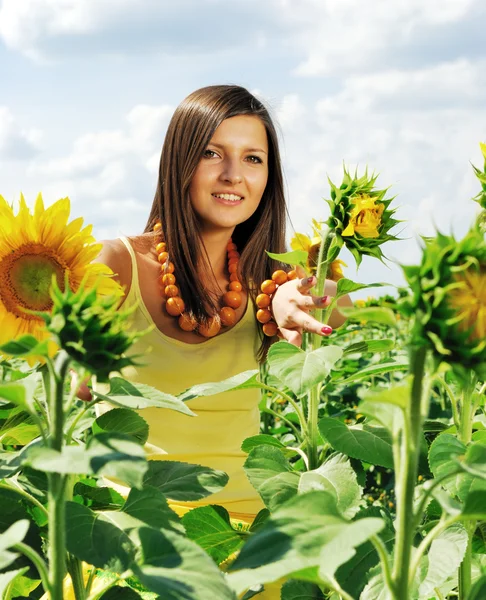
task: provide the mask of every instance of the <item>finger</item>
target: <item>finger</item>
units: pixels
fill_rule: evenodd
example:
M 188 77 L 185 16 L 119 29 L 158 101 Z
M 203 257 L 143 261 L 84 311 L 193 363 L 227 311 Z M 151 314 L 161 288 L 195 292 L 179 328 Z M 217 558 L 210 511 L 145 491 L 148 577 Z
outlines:
M 325 325 L 320 322 L 316 319 L 310 315 L 306 315 L 306 317 L 302 321 L 301 326 L 304 331 L 310 333 L 314 333 L 323 336 L 328 336 L 332 333 L 332 329 L 329 325 Z
M 307 294 L 310 289 L 316 284 L 316 277 L 312 276 L 311 277 L 307 277 L 300 280 L 297 286 L 297 290 L 302 294 Z
M 300 265 L 296 265 L 294 270 L 295 270 L 296 273 L 298 278 L 302 279 L 307 277 L 308 276 L 305 269 Z
M 280 331 L 284 339 L 290 343 L 296 346 L 300 347 L 302 343 L 302 334 L 299 330 L 289 329 L 284 328 L 280 327 Z
M 299 303 L 299 307 L 303 310 L 313 310 L 317 308 L 324 308 L 328 306 L 331 302 L 331 297 L 326 295 L 321 297 L 308 295 L 302 297 L 302 301 Z

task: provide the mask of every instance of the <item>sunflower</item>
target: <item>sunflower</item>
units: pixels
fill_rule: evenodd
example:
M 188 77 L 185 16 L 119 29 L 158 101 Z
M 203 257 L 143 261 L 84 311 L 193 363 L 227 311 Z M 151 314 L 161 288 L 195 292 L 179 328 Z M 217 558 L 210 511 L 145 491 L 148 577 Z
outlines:
M 483 380 L 486 376 L 486 245 L 484 236 L 477 228 L 473 228 L 462 240 L 458 241 L 452 236 L 448 236 L 438 233 L 435 238 L 426 238 L 420 266 L 402 267 L 413 294 L 402 299 L 400 305 L 402 311 L 409 316 L 415 316 L 416 320 L 414 335 L 415 344 L 429 346 L 439 360 L 447 362 L 453 366 L 457 373 L 466 376 L 473 369 Z
M 293 250 L 303 250 L 308 253 L 307 266 L 310 272 L 315 274 L 317 267 L 317 263 L 320 246 L 322 239 L 316 228 L 316 222 L 314 221 L 314 235 L 311 239 L 307 235 L 297 232 L 291 240 L 290 245 Z M 343 266 L 347 267 L 347 264 L 343 261 L 339 259 L 335 259 L 329 264 L 328 278 L 336 282 L 343 278 L 344 274 L 342 268 Z
M 83 227 L 83 218 L 78 218 L 68 223 L 70 212 L 70 202 L 68 198 L 62 198 L 46 209 L 39 193 L 32 213 L 27 206 L 24 198 L 21 194 L 18 213 L 0 196 L 0 344 L 29 333 L 41 340 L 48 337 L 43 318 L 30 311 L 49 311 L 53 304 L 50 293 L 53 277 L 62 290 L 66 280 L 72 290 L 77 290 L 83 280 L 87 289 L 96 285 L 99 294 L 121 296 L 123 292 L 120 286 L 112 278 L 113 272 L 106 265 L 90 263 L 99 253 L 102 246 L 96 243 L 91 234 L 92 226 Z

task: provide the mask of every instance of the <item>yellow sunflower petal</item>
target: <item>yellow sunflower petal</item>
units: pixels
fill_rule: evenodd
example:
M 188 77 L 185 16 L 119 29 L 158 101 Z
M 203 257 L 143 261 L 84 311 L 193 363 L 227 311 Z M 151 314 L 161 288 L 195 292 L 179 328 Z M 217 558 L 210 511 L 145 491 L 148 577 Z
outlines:
M 291 245 L 292 250 L 302 250 L 309 251 L 310 245 L 311 247 L 311 242 L 310 238 L 306 235 L 301 233 L 296 233 L 290 242 L 290 247 Z

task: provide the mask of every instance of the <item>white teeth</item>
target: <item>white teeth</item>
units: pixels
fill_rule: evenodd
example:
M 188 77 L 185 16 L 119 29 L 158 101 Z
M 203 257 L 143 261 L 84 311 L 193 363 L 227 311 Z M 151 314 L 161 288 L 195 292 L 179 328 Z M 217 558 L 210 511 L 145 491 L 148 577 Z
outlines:
M 213 194 L 215 197 L 230 201 L 239 201 L 243 198 L 242 197 L 232 194 Z

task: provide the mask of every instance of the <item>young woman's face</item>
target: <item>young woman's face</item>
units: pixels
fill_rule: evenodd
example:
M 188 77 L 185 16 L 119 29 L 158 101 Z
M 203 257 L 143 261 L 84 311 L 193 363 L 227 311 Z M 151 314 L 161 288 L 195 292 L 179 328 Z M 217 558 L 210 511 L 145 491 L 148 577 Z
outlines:
M 260 202 L 268 180 L 268 144 L 265 126 L 257 116 L 241 115 L 224 120 L 216 130 L 197 167 L 189 188 L 191 202 L 203 225 L 203 230 L 208 231 L 227 230 L 230 236 L 235 226 L 247 220 L 256 210 Z

